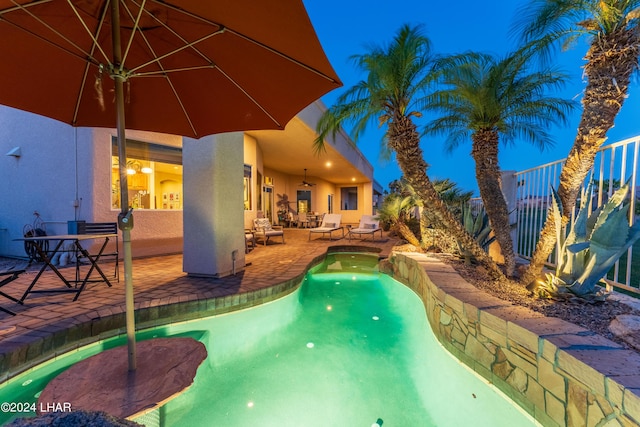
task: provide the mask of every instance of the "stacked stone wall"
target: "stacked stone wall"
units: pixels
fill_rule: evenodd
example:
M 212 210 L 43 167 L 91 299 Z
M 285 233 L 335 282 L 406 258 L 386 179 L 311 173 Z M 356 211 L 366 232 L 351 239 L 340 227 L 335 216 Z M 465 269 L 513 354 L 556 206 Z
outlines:
M 382 264 L 381 270 L 412 289 L 423 301 L 429 323 L 438 339 L 448 351 L 503 392 L 544 426 L 638 426 L 640 422 L 640 355 L 587 330 L 556 318 L 551 318 L 484 293 L 467 282 L 449 266 L 432 257 L 415 253 L 393 253 L 387 262 Z

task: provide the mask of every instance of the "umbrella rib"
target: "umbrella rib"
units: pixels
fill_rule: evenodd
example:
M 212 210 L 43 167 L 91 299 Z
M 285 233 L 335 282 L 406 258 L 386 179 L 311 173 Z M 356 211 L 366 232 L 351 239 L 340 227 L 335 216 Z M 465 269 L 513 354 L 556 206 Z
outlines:
M 292 57 L 270 47 L 241 33 L 237 32 L 230 28 L 226 28 L 227 31 L 237 36 L 277 55 L 288 61 L 293 63 L 333 83 L 338 83 L 337 81 L 329 76 L 318 70 Z
M 150 0 L 156 3 L 180 13 L 206 23 L 210 25 L 220 27 L 222 31 L 227 31 L 243 39 L 275 54 L 331 82 L 337 84 L 338 82 L 334 79 L 320 71 L 284 53 L 274 49 L 256 40 L 217 22 L 209 20 L 185 10 L 160 0 Z M 182 48 L 191 47 L 206 58 L 203 54 L 196 49 L 194 45 L 203 41 L 207 38 L 202 38 L 194 42 L 189 43 L 189 45 Z
M 54 0 L 44 0 L 36 1 L 26 4 L 19 4 L 15 2 L 17 1 L 12 0 L 12 2 L 15 6 L 15 7 L 3 9 L 4 10 L 0 11 L 0 16 L 9 13 L 19 10 L 23 10 L 23 12 L 27 8 L 35 6 L 53 1 Z
M 135 29 L 139 29 L 139 24 L 143 11 L 145 11 L 144 7 L 147 0 L 143 0 L 139 6 L 138 13 L 134 21 L 133 28 Z M 128 41 L 127 46 L 123 55 L 121 63 L 123 64 L 125 63 L 132 44 L 133 42 L 136 31 L 132 31 Z M 132 18 L 132 14 L 130 10 L 127 6 L 125 2 L 123 2 L 123 6 L 127 14 Z M 118 0 L 111 0 L 114 1 L 120 1 Z M 120 66 L 122 69 L 122 65 Z
M 5 22 L 19 29 L 24 32 L 33 36 L 85 61 L 87 60 L 92 61 L 97 64 L 100 62 L 90 54 L 84 51 L 81 47 L 52 27 L 47 23 L 29 11 L 27 8 L 35 5 L 49 2 L 49 0 L 33 3 L 26 5 L 20 5 L 11 0 L 17 6 L 14 8 L 3 10 L 0 14 L 1 16 L 10 11 L 22 10 L 35 20 L 51 31 L 51 32 L 67 42 L 71 46 L 78 50 L 82 55 L 74 52 L 56 43 L 51 40 L 33 32 L 9 20 L 5 20 Z M 67 1 L 75 13 L 75 9 L 69 0 Z M 76 12 L 79 19 L 86 28 L 84 21 L 83 21 Z
M 85 66 L 78 96 L 76 100 L 76 104 L 74 109 L 74 113 L 72 123 L 76 123 L 80 109 L 81 99 L 81 95 L 84 91 L 86 85 L 90 67 L 88 66 L 91 65 L 87 62 Z M 105 16 L 106 12 L 109 8 L 107 7 L 103 9 L 101 17 L 98 25 L 96 28 L 96 34 L 99 34 L 105 21 Z M 94 42 L 88 57 L 92 58 L 96 48 L 99 46 L 95 43 L 96 37 L 91 37 Z M 99 66 L 101 73 L 102 71 L 102 65 Z M 104 109 L 104 105 L 105 104 L 101 103 L 102 108 Z M 99 99 L 102 99 L 101 95 Z
M 215 68 L 231 82 L 250 100 L 261 110 L 281 129 L 283 128 L 280 122 L 271 115 L 258 101 L 254 98 L 240 85 L 232 78 L 221 69 L 220 67 L 216 66 Z
M 169 77 L 160 59 L 156 57 L 157 65 L 162 69 L 160 71 L 151 73 L 143 73 L 135 75 L 136 77 L 145 75 L 161 74 L 164 76 L 176 99 L 179 104 L 182 111 L 191 128 L 194 135 L 198 134 L 192 121 L 190 116 L 187 111 L 184 104 L 175 87 L 173 83 Z M 145 36 L 144 32 L 140 31 L 140 35 L 142 39 L 151 53 L 156 56 L 156 52 L 146 36 Z M 138 21 L 136 21 L 135 28 L 139 28 L 138 25 Z M 127 13 L 131 14 L 130 13 L 129 9 L 127 9 Z M 133 31 L 132 36 L 130 40 L 133 40 Z M 138 20 L 140 18 L 138 15 Z
M 158 63 L 162 60 L 184 50 L 189 48 L 193 48 L 197 51 L 194 46 L 199 43 L 224 32 L 225 28 L 224 27 L 219 30 L 215 32 L 202 37 L 194 42 L 184 42 L 188 43 L 167 53 L 153 59 L 137 66 L 131 69 L 130 72 L 133 73 L 137 70 L 145 67 L 149 65 L 154 63 Z M 215 67 L 215 64 L 199 52 L 203 56 L 211 63 L 210 67 Z
M 284 53 L 274 49 L 252 38 L 234 30 L 222 24 L 208 20 L 202 17 L 160 0 L 150 0 L 152 1 L 183 14 L 214 26 L 217 26 L 243 39 L 275 54 L 286 60 L 291 62 L 333 83 L 339 84 L 339 82 L 320 71 Z
M 100 45 L 94 35 L 87 26 L 85 22 L 77 11 L 76 7 L 72 4 L 71 0 L 67 0 L 67 2 L 76 16 L 78 20 L 89 36 L 92 40 L 94 49 L 96 47 L 101 53 L 105 59 L 108 64 L 111 64 L 109 58 Z M 100 28 L 104 20 L 104 12 L 100 22 Z M 89 53 L 85 54 L 90 58 L 94 58 Z M 96 60 L 97 64 L 100 62 Z

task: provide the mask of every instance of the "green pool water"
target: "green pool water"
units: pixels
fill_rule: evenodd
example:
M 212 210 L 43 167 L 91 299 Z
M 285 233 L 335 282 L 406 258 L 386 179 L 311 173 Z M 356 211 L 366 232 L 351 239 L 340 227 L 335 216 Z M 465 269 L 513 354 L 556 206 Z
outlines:
M 352 254 L 329 255 L 325 263 L 311 270 L 297 291 L 276 301 L 245 310 L 201 320 L 171 325 L 141 333 L 141 339 L 157 336 L 188 335 L 205 342 L 209 356 L 199 369 L 193 387 L 161 408 L 136 420 L 150 426 L 219 426 L 232 427 L 259 426 L 298 427 L 357 426 L 370 427 L 379 419 L 384 427 L 533 426 L 538 424 L 496 389 L 462 365 L 440 346 L 429 327 L 421 301 L 412 291 L 385 275 L 377 274 L 377 256 Z M 105 348 L 122 344 L 122 340 L 114 339 L 69 354 L 0 386 L 0 401 L 34 402 L 48 381 L 68 366 Z M 0 413 L 2 424 L 17 414 Z

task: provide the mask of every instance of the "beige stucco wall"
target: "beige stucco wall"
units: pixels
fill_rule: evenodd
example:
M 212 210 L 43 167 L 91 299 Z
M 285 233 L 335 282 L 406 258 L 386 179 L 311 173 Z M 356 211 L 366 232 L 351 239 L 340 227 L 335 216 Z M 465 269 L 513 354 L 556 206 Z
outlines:
M 62 234 L 67 232 L 67 220 L 83 220 L 90 222 L 116 222 L 119 209 L 111 209 L 111 140 L 116 134 L 114 129 L 90 128 L 75 128 L 53 120 L 0 105 L 0 194 L 4 195 L 0 207 L 0 255 L 25 256 L 23 244 L 15 239 L 23 237 L 23 226 L 34 221 L 33 211 L 37 211 L 46 223 L 48 234 Z M 136 209 L 134 213 L 134 227 L 132 231 L 132 252 L 134 257 L 181 252 L 183 248 L 183 210 L 152 210 Z M 279 197 L 286 194 L 295 209 L 297 191 L 303 175 L 288 175 L 263 167 L 263 155 L 258 142 L 252 137 L 244 135 L 244 163 L 253 165 L 252 186 L 253 209 L 243 212 L 245 229 L 250 227 L 260 208 L 258 175 L 272 178 L 274 183 L 274 204 L 278 203 Z M 311 188 L 311 210 L 323 213 L 328 211 L 328 194 L 334 195 L 334 213 L 341 213 L 343 224 L 357 224 L 362 214 L 370 214 L 372 209 L 371 183 L 358 184 L 358 210 L 344 211 L 340 205 L 340 186 L 314 177 L 308 177 L 318 185 Z M 348 143 L 348 138 L 341 134 L 332 143 L 369 178 L 373 180 L 373 169 L 360 152 Z M 129 139 L 178 147 L 182 146 L 183 137 L 156 133 L 127 130 L 126 135 Z M 313 126 L 324 109 L 318 106 L 301 111 L 300 119 Z M 16 147 L 20 147 L 22 155 L 17 157 L 3 155 Z
M 89 222 L 109 222 L 117 220 L 118 209 L 111 209 L 111 137 L 115 135 L 115 130 L 105 129 L 75 128 L 50 119 L 6 107 L 0 107 L 0 192 L 3 196 L 3 201 L 0 205 L 0 255 L 25 256 L 22 243 L 13 240 L 22 237 L 24 225 L 33 222 L 33 212 L 38 211 L 45 222 L 49 234 L 66 233 L 68 220 L 85 220 Z M 153 254 L 178 252 L 182 250 L 182 211 L 154 211 L 136 210 L 135 215 L 135 225 L 132 231 L 133 256 L 144 256 Z M 175 146 L 181 146 L 182 137 L 147 132 L 127 131 L 127 138 Z M 15 147 L 20 147 L 22 154 L 19 158 L 3 155 Z

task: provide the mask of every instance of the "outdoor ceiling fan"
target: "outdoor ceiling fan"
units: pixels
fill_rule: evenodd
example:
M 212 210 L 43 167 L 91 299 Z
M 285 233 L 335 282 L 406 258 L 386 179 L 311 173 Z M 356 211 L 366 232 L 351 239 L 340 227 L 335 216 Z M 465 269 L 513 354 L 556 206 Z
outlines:
M 298 186 L 309 187 L 316 185 L 315 183 L 308 182 L 306 176 L 307 170 L 305 167 L 304 172 L 304 179 L 303 179 L 301 184 Z

